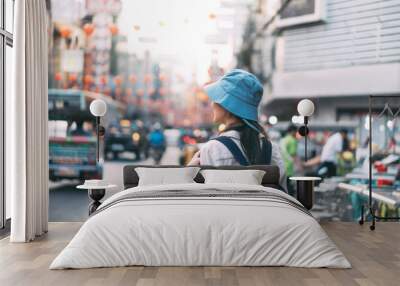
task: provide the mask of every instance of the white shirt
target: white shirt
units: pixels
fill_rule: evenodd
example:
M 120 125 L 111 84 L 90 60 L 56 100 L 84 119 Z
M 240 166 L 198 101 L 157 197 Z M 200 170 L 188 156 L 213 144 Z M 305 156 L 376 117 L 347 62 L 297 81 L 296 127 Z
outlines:
M 224 166 L 225 165 L 240 165 L 235 159 L 232 154 L 226 146 L 220 142 L 216 140 L 210 140 L 202 146 L 200 150 L 200 164 L 203 165 Z M 280 186 L 287 190 L 287 184 L 284 163 L 281 155 L 279 146 L 272 142 L 271 165 L 275 165 L 279 167 L 280 175 Z M 236 144 L 242 152 L 244 156 L 246 156 L 243 150 L 243 147 L 240 141 L 240 135 L 238 131 L 234 130 L 230 130 L 220 134 L 220 136 L 224 136 L 231 137 Z
M 321 162 L 332 162 L 336 164 L 337 162 L 337 154 L 341 152 L 343 147 L 343 139 L 340 133 L 337 132 L 329 137 L 326 143 L 323 147 L 321 155 Z

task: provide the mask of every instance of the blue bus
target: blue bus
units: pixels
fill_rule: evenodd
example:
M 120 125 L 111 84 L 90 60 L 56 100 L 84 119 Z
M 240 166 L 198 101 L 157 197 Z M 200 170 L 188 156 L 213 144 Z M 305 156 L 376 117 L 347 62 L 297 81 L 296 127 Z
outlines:
M 104 100 L 107 104 L 107 112 L 105 116 L 102 120 L 102 124 L 106 127 L 111 120 L 119 120 L 125 110 L 125 106 L 102 94 L 79 90 L 50 89 L 48 97 L 49 125 L 49 174 L 50 180 L 55 181 L 63 179 L 77 179 L 82 181 L 86 179 L 94 179 L 102 177 L 102 162 L 96 163 L 96 148 L 95 119 L 91 114 L 89 110 L 89 106 L 92 100 L 100 98 Z M 100 152 L 102 153 L 103 144 L 100 144 Z

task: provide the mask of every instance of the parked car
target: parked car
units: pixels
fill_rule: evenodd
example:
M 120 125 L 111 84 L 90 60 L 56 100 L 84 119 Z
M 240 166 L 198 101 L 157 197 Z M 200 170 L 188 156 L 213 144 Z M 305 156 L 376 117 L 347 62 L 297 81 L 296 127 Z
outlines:
M 105 143 L 105 154 L 107 159 L 111 160 L 115 159 L 119 159 L 121 153 L 125 152 L 129 152 L 135 154 L 135 160 L 140 160 L 148 157 L 148 146 L 147 133 L 144 129 L 139 127 L 132 121 L 128 119 L 123 119 L 116 125 L 112 125 L 106 134 Z

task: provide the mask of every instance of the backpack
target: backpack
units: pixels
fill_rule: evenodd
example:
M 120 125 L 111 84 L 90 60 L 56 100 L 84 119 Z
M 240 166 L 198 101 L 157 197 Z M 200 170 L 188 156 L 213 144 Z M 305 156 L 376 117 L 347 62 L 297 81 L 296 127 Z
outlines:
M 213 139 L 211 140 L 215 140 L 220 142 L 221 143 L 230 151 L 234 158 L 240 165 L 245 166 L 249 166 L 250 164 L 247 159 L 243 153 L 231 137 L 225 136 L 220 136 Z M 262 158 L 266 160 L 264 161 L 259 162 L 259 164 L 268 165 L 272 164 L 271 163 L 272 153 L 272 145 L 270 141 L 264 138 L 262 141 L 261 145 L 261 150 Z

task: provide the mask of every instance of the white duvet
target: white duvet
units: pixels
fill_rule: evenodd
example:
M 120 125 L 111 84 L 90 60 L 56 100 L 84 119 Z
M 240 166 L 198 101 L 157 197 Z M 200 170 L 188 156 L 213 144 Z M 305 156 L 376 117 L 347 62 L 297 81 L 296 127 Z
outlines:
M 273 195 L 298 203 L 295 199 L 278 190 L 261 186 L 222 184 L 180 184 L 173 185 L 137 187 L 118 193 L 106 200 L 100 207 L 100 211 L 87 220 L 72 240 L 51 264 L 49 269 L 105 267 L 136 265 L 157 266 L 278 266 L 351 268 L 350 264 L 313 217 L 291 205 L 272 200 L 265 200 L 261 198 L 209 197 L 156 198 L 133 200 L 121 200 L 122 197 L 128 197 L 135 192 L 181 190 L 196 190 L 205 192 L 211 189 L 219 191 L 242 191 L 261 190 Z

